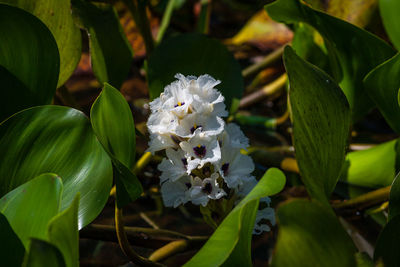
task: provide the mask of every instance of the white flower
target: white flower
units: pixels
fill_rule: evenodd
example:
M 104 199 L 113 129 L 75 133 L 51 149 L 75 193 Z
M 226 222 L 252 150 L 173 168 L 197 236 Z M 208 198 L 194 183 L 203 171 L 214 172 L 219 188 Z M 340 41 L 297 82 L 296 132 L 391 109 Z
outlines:
M 167 149 L 166 151 L 167 159 L 164 158 L 160 164 L 159 163 L 158 168 L 162 173 L 160 177 L 160 182 L 162 183 L 168 179 L 174 182 L 180 178 L 181 177 L 186 175 L 187 160 L 183 151 L 179 149 L 177 150 L 171 149 Z
M 225 122 L 219 117 L 212 116 L 208 116 L 201 113 L 193 113 L 188 115 L 180 121 L 179 125 L 176 128 L 176 135 L 185 138 L 189 138 L 193 137 L 195 133 L 194 133 L 196 129 L 200 129 L 200 132 L 207 136 L 214 136 L 220 134 L 224 129 Z
M 161 184 L 161 192 L 163 201 L 165 206 L 168 207 L 173 207 L 175 208 L 182 204 L 184 204 L 189 201 L 190 197 L 190 193 L 189 189 L 191 188 L 191 177 L 187 175 L 182 177 L 174 182 L 169 180 L 166 181 Z
M 225 129 L 231 146 L 237 148 L 247 149 L 249 146 L 249 141 L 248 139 L 241 130 L 239 126 L 233 123 L 230 123 L 226 125 Z
M 158 134 L 164 134 L 175 133 L 175 129 L 179 124 L 179 120 L 177 116 L 172 113 L 164 111 L 160 111 L 151 114 L 147 122 L 147 126 L 151 134 L 157 133 Z
M 225 191 L 219 187 L 217 180 L 218 176 L 219 177 L 217 173 L 213 173 L 209 178 L 202 179 L 196 176 L 192 181 L 192 186 L 190 192 L 191 200 L 193 204 L 198 205 L 206 206 L 210 198 L 211 199 L 218 199 L 226 195 Z
M 207 136 L 202 133 L 200 129 L 196 129 L 194 136 L 187 141 L 180 142 L 180 146 L 185 153 L 188 160 L 187 173 L 189 174 L 194 169 L 198 167 L 201 168 L 207 163 L 215 163 L 221 159 L 221 153 L 218 141 L 217 141 L 216 137 L 211 136 Z
M 238 201 L 242 199 L 256 186 L 257 182 L 257 181 L 254 176 L 245 176 L 247 177 L 242 177 L 242 184 L 240 184 L 238 185 L 236 193 L 239 198 Z
M 229 146 L 223 145 L 221 149 L 221 160 L 216 165 L 221 176 L 223 177 L 229 188 L 234 188 L 243 183 L 242 178 L 250 175 L 254 170 L 254 164 L 252 160 L 249 156 L 241 154 L 240 149 L 235 149 Z
M 268 206 L 260 210 L 258 210 L 255 221 L 255 225 L 253 230 L 253 234 L 260 234 L 264 231 L 269 231 L 271 230 L 269 225 L 262 221 L 268 220 L 271 224 L 271 225 L 275 225 L 276 221 L 275 220 L 275 214 L 274 209 L 270 207 L 270 202 L 271 202 L 270 198 L 267 197 L 265 198 L 260 199 L 260 204 L 264 203 Z

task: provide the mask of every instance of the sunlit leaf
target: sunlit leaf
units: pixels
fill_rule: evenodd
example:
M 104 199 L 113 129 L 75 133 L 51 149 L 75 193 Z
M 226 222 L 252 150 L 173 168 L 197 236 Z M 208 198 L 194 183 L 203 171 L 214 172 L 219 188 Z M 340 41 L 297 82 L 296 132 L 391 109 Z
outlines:
M 357 121 L 373 108 L 373 102 L 364 91 L 362 81 L 364 77 L 370 70 L 389 58 L 394 55 L 394 50 L 382 40 L 364 30 L 346 22 L 313 9 L 297 0 L 278 0 L 266 6 L 267 13 L 274 19 L 281 22 L 290 23 L 304 22 L 310 24 L 323 36 L 330 55 L 330 63 L 334 78 L 339 84 L 346 96 L 352 110 L 353 121 Z
M 42 240 L 33 238 L 32 237 L 29 248 L 23 262 L 22 267 L 42 267 L 46 266 L 57 267 L 64 267 L 66 266 L 64 261 L 63 256 L 56 246 L 52 245 L 52 244 Z
M 70 108 L 58 106 L 43 106 L 28 109 L 18 113 L 7 120 L 0 125 L 0 151 L 6 155 L 0 163 L 0 196 L 4 194 L 42 173 L 47 172 L 57 173 L 63 180 L 64 190 L 61 205 L 61 211 L 69 207 L 77 192 L 81 193 L 81 202 L 79 208 L 79 228 L 85 226 L 97 216 L 103 208 L 108 198 L 112 183 L 112 169 L 111 160 L 97 139 L 87 118 L 82 112 Z
M 83 26 L 88 32 L 92 66 L 94 74 L 101 84 L 107 82 L 119 89 L 123 81 L 127 78 L 133 58 L 133 52 L 124 34 L 115 10 L 112 5 L 104 4 L 97 5 L 84 0 L 72 0 L 73 12 L 79 19 Z
M 272 261 L 272 266 L 277 267 L 306 266 L 324 266 L 329 267 L 346 266 L 350 267 L 355 266 L 355 257 L 356 249 L 351 239 L 343 228 L 333 212 L 317 202 L 313 202 L 298 199 L 287 202 L 279 207 L 277 211 L 277 218 L 279 229 L 277 243 L 275 247 L 275 252 Z
M 117 183 L 117 200 L 119 205 L 123 206 L 129 202 L 134 200 L 139 197 L 142 191 L 142 186 L 134 174 L 130 170 L 133 166 L 135 158 L 136 149 L 135 144 L 135 128 L 132 113 L 126 100 L 118 90 L 105 83 L 103 90 L 92 106 L 91 113 L 91 121 L 94 131 L 107 152 L 112 157 L 114 166 L 114 173 L 117 179 L 121 179 Z M 122 191 L 120 185 L 125 185 Z
M 303 60 L 288 46 L 285 50 L 284 55 L 284 60 L 285 66 L 289 79 L 289 99 L 291 110 L 291 114 L 293 125 L 293 142 L 296 153 L 296 157 L 304 184 L 305 184 L 309 193 L 312 197 L 322 201 L 327 201 L 335 186 L 338 180 L 341 168 L 344 161 L 347 142 L 350 125 L 350 113 L 349 106 L 343 93 L 338 85 L 325 73 L 319 69 Z
M 366 77 L 364 81 L 364 86 L 367 92 L 377 105 L 382 114 L 392 129 L 398 133 L 400 132 L 400 108 L 397 100 L 398 92 L 400 85 L 400 54 L 397 55 L 372 70 Z
M 0 212 L 0 253 L 1 261 L 4 266 L 21 266 L 25 251 L 24 247 L 22 243 L 10 225 L 6 217 Z
M 346 156 L 346 161 L 344 165 L 340 179 L 341 180 L 353 185 L 371 188 L 378 188 L 390 185 L 395 177 L 398 166 L 399 168 L 398 147 L 398 143 L 397 139 L 392 141 L 383 143 L 371 148 L 359 151 L 350 152 Z
M 227 216 L 207 242 L 193 258 L 183 266 L 219 266 L 224 263 L 227 266 L 251 266 L 251 253 L 250 249 L 252 232 L 260 198 L 273 195 L 281 191 L 285 184 L 285 176 L 279 169 L 270 168 L 256 186 Z
M 379 6 L 380 12 L 385 29 L 390 39 L 394 45 L 399 51 L 400 49 L 400 19 L 399 15 L 400 5 L 400 1 L 396 0 L 379 0 Z
M 58 87 L 62 85 L 68 79 L 75 69 L 81 57 L 81 35 L 78 27 L 75 26 L 72 18 L 70 0 L 37 0 L 33 1 L 29 0 L 0 0 L 1 2 L 16 6 L 31 13 L 37 17 L 48 27 L 56 41 L 60 55 L 60 72 L 58 80 Z
M 65 261 L 67 267 L 79 267 L 79 245 L 78 222 L 79 197 L 80 199 L 79 192 L 69 208 L 58 214 L 50 221 L 47 229 L 47 233 L 49 242 L 56 246 L 62 254 Z
M 183 34 L 178 36 L 168 39 L 160 44 L 152 53 L 148 62 L 148 76 L 150 95 L 151 99 L 157 98 L 164 89 L 164 87 L 175 80 L 174 75 L 178 73 L 185 75 L 192 75 L 199 76 L 204 74 L 208 74 L 218 80 L 223 82 L 215 87 L 222 93 L 225 98 L 225 103 L 229 109 L 233 98 L 241 98 L 244 88 L 240 65 L 238 63 L 224 45 L 218 41 L 199 34 Z
M 26 248 L 28 248 L 29 239 L 32 237 L 43 239 L 47 239 L 47 227 L 50 220 L 58 213 L 60 205 L 63 187 L 61 179 L 54 174 L 42 174 L 8 193 L 0 199 L 0 212 L 5 215 L 11 226 Z
M 37 18 L 24 10 L 4 4 L 0 4 L 0 38 L 1 42 L 0 57 L 0 81 L 2 85 L 0 92 L 0 121 L 1 121 L 16 112 L 28 107 L 50 103 L 56 89 L 57 85 L 59 70 L 59 57 L 57 45 L 51 33 L 45 25 Z

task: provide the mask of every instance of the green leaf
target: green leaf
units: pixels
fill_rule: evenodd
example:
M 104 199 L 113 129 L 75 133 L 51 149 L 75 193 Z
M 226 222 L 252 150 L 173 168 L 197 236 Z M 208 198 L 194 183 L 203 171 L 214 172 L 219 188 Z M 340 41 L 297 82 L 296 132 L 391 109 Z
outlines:
M 375 248 L 374 257 L 375 260 L 382 259 L 385 267 L 395 267 L 400 265 L 400 255 L 398 252 L 398 244 L 400 237 L 400 215 L 396 215 L 388 222 L 381 232 L 377 240 Z
M 275 252 L 272 261 L 272 266 L 276 267 L 307 266 L 321 266 L 328 267 L 347 266 L 352 267 L 356 265 L 354 254 L 356 253 L 356 249 L 350 237 L 349 237 L 332 211 L 319 203 L 298 199 L 289 201 L 279 207 L 277 211 L 277 218 L 279 229 Z
M 53 217 L 49 223 L 47 231 L 48 236 L 48 240 L 59 249 L 62 254 L 65 261 L 66 266 L 69 267 L 79 266 L 79 245 L 78 222 L 78 214 L 79 200 L 80 196 L 78 192 L 70 207 Z
M 284 63 L 289 79 L 289 98 L 293 127 L 293 141 L 296 153 L 296 157 L 302 178 L 307 190 L 312 197 L 326 203 L 338 180 L 341 169 L 344 162 L 347 141 L 350 125 L 350 111 L 346 98 L 338 85 L 324 72 L 297 56 L 293 50 L 288 45 L 284 52 Z
M 390 39 L 394 45 L 399 51 L 400 49 L 400 19 L 398 11 L 400 10 L 400 2 L 397 0 L 379 0 L 379 6 L 380 12 L 385 29 Z
M 1 42 L 0 57 L 0 80 L 2 87 L 0 97 L 0 104 L 1 108 L 0 117 L 1 121 L 18 111 L 28 107 L 50 103 L 56 89 L 59 71 L 59 57 L 57 45 L 51 33 L 48 29 L 40 20 L 24 10 L 4 4 L 0 4 L 0 38 Z
M 357 252 L 355 256 L 357 264 L 356 266 L 359 267 L 374 267 L 375 265 L 373 261 L 370 257 L 369 255 L 364 252 Z
M 6 217 L 0 212 L 0 255 L 3 266 L 21 266 L 25 251 L 24 247 L 22 243 L 10 225 Z
M 389 204 L 388 221 L 389 221 L 398 215 L 400 215 L 400 174 L 397 174 L 391 186 L 389 200 Z
M 371 188 L 379 188 L 390 185 L 392 183 L 397 171 L 399 158 L 398 157 L 398 140 L 395 140 L 383 143 L 369 149 L 351 152 L 346 155 L 346 161 L 343 167 L 340 180 L 353 185 Z
M 54 174 L 42 174 L 11 191 L 0 199 L 0 212 L 4 214 L 15 232 L 25 247 L 28 247 L 29 238 L 33 237 L 42 239 L 46 239 L 47 235 L 47 226 L 51 218 L 55 216 L 58 213 L 60 205 L 63 186 L 60 178 Z
M 7 155 L 0 163 L 0 195 L 4 194 L 44 172 L 51 172 L 56 173 L 63 179 L 64 191 L 61 204 L 61 210 L 68 208 L 73 200 L 77 192 L 80 192 L 82 201 L 79 207 L 79 229 L 91 222 L 102 210 L 108 198 L 112 183 L 112 167 L 110 159 L 93 132 L 90 122 L 82 112 L 70 108 L 58 106 L 43 106 L 28 109 L 18 113 L 0 124 L 0 151 Z
M 91 61 L 94 74 L 101 84 L 107 82 L 117 88 L 121 86 L 123 81 L 127 78 L 133 58 L 133 53 L 130 45 L 126 38 L 116 12 L 112 5 L 101 4 L 97 5 L 87 1 L 77 0 L 72 0 L 73 12 L 80 20 L 87 32 L 89 37 L 89 42 L 91 57 Z
M 130 170 L 133 166 L 135 158 L 136 147 L 135 138 L 135 128 L 132 113 L 128 104 L 120 92 L 109 84 L 105 83 L 101 93 L 92 106 L 91 111 L 91 121 L 94 131 L 105 149 L 112 158 L 114 166 L 114 172 L 116 179 L 122 181 L 117 181 L 117 201 L 120 207 L 139 197 L 143 190 L 141 185 L 137 178 Z M 121 191 L 121 185 L 125 188 Z
M 161 43 L 151 54 L 148 61 L 148 78 L 150 94 L 151 99 L 157 98 L 163 91 L 165 86 L 169 84 L 175 80 L 174 75 L 178 73 L 185 75 L 192 75 L 199 76 L 204 74 L 208 74 L 218 80 L 221 80 L 221 84 L 216 87 L 222 94 L 225 98 L 225 103 L 229 109 L 233 98 L 240 99 L 244 90 L 243 80 L 240 66 L 226 47 L 216 40 L 212 39 L 200 34 L 184 34 L 171 38 Z
M 324 38 L 330 57 L 330 63 L 335 79 L 339 84 L 345 94 L 352 109 L 353 120 L 357 121 L 373 108 L 373 102 L 364 91 L 362 81 L 365 75 L 373 68 L 387 59 L 394 55 L 393 49 L 382 40 L 364 30 L 346 22 L 313 9 L 301 3 L 297 0 L 278 0 L 264 7 L 273 20 L 274 19 L 281 22 L 290 23 L 304 22 L 314 27 Z
M 64 267 L 66 266 L 62 255 L 60 251 L 52 244 L 42 240 L 38 239 L 32 238 L 30 242 L 30 246 L 28 252 L 25 257 L 22 267 L 42 267 L 46 266 L 57 267 Z
M 129 168 L 132 168 L 135 160 L 135 149 L 136 145 L 135 140 L 135 131 L 134 122 L 131 110 L 126 100 L 120 92 L 109 84 L 105 83 L 102 91 L 93 104 L 90 113 L 91 123 L 94 131 L 107 152 L 123 164 Z
M 81 57 L 81 35 L 78 27 L 76 27 L 71 14 L 71 7 L 70 0 L 37 0 L 33 1 L 29 0 L 0 0 L 1 2 L 16 6 L 31 13 L 40 19 L 49 29 L 56 40 L 60 56 L 60 73 L 58 79 L 58 87 L 64 84 L 65 82 L 71 75 L 75 69 Z
M 364 80 L 364 86 L 367 92 L 377 105 L 385 119 L 394 131 L 400 134 L 400 108 L 397 99 L 400 86 L 400 54 L 398 54 L 377 67 L 370 72 Z
M 285 184 L 285 176 L 281 171 L 275 168 L 271 168 L 266 172 L 262 178 L 249 194 L 234 208 L 219 226 L 207 242 L 193 258 L 183 266 L 189 267 L 190 266 L 219 266 L 223 264 L 227 266 L 251 266 L 251 237 L 260 198 L 273 195 L 281 191 Z

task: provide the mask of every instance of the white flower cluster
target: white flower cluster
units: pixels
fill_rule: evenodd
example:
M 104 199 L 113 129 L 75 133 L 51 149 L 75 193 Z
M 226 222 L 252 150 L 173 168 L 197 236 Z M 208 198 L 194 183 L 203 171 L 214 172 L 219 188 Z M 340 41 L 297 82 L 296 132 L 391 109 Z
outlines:
M 228 115 L 224 102 L 224 98 L 214 87 L 221 82 L 208 75 L 203 75 L 199 77 L 178 75 L 174 76 L 179 79 L 167 86 L 159 98 L 150 103 L 151 113 L 147 123 L 150 134 L 149 151 L 153 153 L 165 149 L 166 156 L 159 165 L 158 168 L 162 173 L 160 177 L 161 192 L 165 207 L 175 207 L 190 201 L 196 205 L 206 206 L 209 200 L 220 199 L 233 191 L 239 199 L 248 194 L 258 181 L 251 175 L 254 169 L 254 163 L 250 157 L 241 153 L 241 149 L 248 149 L 248 140 L 238 126 L 232 123 L 226 124 L 222 118 Z M 272 214 L 264 212 L 268 217 L 260 215 L 256 220 L 256 233 L 258 222 L 266 218 L 273 222 Z M 262 226 L 258 226 L 259 231 L 267 230 Z

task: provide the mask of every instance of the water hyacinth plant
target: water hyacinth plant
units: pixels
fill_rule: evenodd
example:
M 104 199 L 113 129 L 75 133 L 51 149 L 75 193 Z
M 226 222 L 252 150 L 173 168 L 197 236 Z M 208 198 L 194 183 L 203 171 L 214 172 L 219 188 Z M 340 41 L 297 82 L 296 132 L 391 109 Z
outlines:
M 164 150 L 166 156 L 157 167 L 162 172 L 160 177 L 161 193 L 165 206 L 175 208 L 188 202 L 205 207 L 201 209 L 206 219 L 212 226 L 217 227 L 218 223 L 209 214 L 213 212 L 219 215 L 218 222 L 222 221 L 230 210 L 253 189 L 258 181 L 251 174 L 254 170 L 254 163 L 250 157 L 241 153 L 241 149 L 247 149 L 250 144 L 238 125 L 231 123 L 226 124 L 222 118 L 228 115 L 224 102 L 224 98 L 215 87 L 221 82 L 206 74 L 198 77 L 175 74 L 177 80 L 167 86 L 162 94 L 150 103 L 151 114 L 147 122 L 150 135 L 150 139 L 148 151 L 153 152 Z M 270 200 L 267 196 L 263 201 L 268 205 L 257 214 L 255 233 L 261 233 L 261 230 L 269 230 L 269 226 L 258 224 L 262 219 L 269 219 L 273 225 L 275 221 L 273 209 L 269 207 Z
M 400 123 L 400 29 L 400 0 L 369 0 L 347 1 L 321 0 L 276 0 L 272 1 L 210 0 L 0 0 L 0 266 L 20 267 L 135 266 L 181 266 L 190 267 L 233 266 L 248 267 L 371 266 L 400 267 L 399 239 L 400 233 L 400 147 L 399 143 Z

